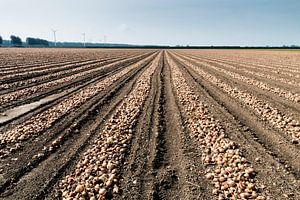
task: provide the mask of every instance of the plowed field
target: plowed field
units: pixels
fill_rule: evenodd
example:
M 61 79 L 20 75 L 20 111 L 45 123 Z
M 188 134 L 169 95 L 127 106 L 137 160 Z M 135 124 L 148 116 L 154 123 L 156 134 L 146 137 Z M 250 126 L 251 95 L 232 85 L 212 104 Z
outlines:
M 203 200 L 224 199 L 300 199 L 300 52 L 253 50 L 203 50 L 79 49 L 0 49 L 0 199 L 87 199 L 91 200 L 114 199 L 177 199 L 199 199 Z

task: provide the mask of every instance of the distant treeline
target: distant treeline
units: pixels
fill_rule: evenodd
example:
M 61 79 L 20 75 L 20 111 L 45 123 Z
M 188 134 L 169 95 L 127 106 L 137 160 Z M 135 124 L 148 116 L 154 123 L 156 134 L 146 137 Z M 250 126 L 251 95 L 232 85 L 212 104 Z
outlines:
M 25 43 L 23 42 L 22 41 L 20 37 L 13 35 L 10 36 L 10 41 L 6 40 L 2 40 L 4 39 L 0 36 L 0 46 L 8 46 L 19 47 L 36 46 L 43 47 L 47 47 L 49 46 L 49 42 L 46 40 L 38 38 L 32 38 L 30 37 L 26 38 L 26 42 Z
M 35 38 L 28 37 L 26 40 L 27 45 L 32 46 L 47 46 L 47 47 L 49 46 L 49 42 L 48 41 L 43 39 Z
M 22 42 L 21 38 L 17 36 L 11 35 L 10 39 L 11 37 L 11 42 L 12 46 L 19 46 L 17 47 L 22 46 Z
M 187 46 L 182 46 L 178 45 L 174 46 L 162 45 L 138 45 L 124 44 L 102 43 L 86 43 L 85 47 L 88 48 L 132 48 L 155 49 L 300 49 L 300 46 L 296 45 L 292 45 L 288 46 L 287 45 L 281 46 Z M 0 46 L 4 46 L 25 47 L 48 47 L 71 48 L 82 48 L 84 47 L 83 43 L 79 42 L 61 42 L 53 43 L 55 42 L 50 42 L 46 40 L 38 38 L 27 37 L 26 42 L 22 42 L 21 38 L 17 36 L 11 35 L 10 40 L 4 40 L 0 35 Z

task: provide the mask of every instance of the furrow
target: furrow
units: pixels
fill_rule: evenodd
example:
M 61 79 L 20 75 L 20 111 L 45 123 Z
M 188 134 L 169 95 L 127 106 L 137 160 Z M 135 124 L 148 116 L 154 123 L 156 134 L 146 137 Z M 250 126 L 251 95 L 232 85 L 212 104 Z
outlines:
M 63 198 L 78 197 L 104 199 L 115 193 L 119 192 L 117 173 L 122 162 L 126 148 L 131 139 L 136 122 L 144 102 L 150 90 L 150 80 L 158 64 L 161 54 L 156 57 L 151 65 L 141 76 L 138 80 L 134 89 L 116 110 L 115 114 L 111 117 L 105 126 L 104 129 L 98 136 L 94 143 L 93 147 L 84 153 L 84 156 L 78 163 L 75 170 L 69 175 L 68 175 L 60 182 L 59 187 Z
M 2 108 L 12 105 L 18 101 L 29 99 L 34 96 L 36 98 L 36 94 L 40 93 L 44 91 L 49 92 L 50 89 L 55 88 L 55 90 L 59 89 L 59 88 L 64 86 L 64 84 L 70 85 L 69 83 L 81 81 L 81 79 L 90 79 L 94 77 L 98 74 L 116 65 L 122 65 L 123 63 L 130 62 L 145 57 L 145 56 L 139 56 L 131 58 L 119 59 L 106 61 L 99 63 L 85 66 L 86 70 L 82 69 L 77 73 L 66 76 L 65 72 L 62 73 L 65 77 L 49 81 L 47 76 L 42 77 L 43 80 L 48 80 L 43 83 L 22 89 L 18 90 L 15 90 L 12 92 L 0 95 L 0 101 Z M 50 76 L 56 77 L 56 75 L 51 74 Z
M 208 73 L 204 71 L 199 67 L 197 67 L 190 62 L 181 58 L 177 57 L 178 59 L 186 65 L 192 68 L 196 71 L 207 80 L 210 80 L 210 82 L 222 89 L 226 93 L 231 96 L 243 103 L 247 108 L 251 110 L 263 120 L 268 122 L 271 126 L 283 131 L 285 133 L 286 133 L 296 140 L 300 140 L 300 122 L 287 114 L 280 112 L 277 108 L 273 106 L 271 102 L 267 102 L 259 99 L 251 94 L 241 90 L 237 87 L 233 87 L 219 79 L 215 76 Z
M 86 101 L 98 93 L 102 91 L 114 82 L 126 74 L 130 71 L 137 68 L 145 63 L 146 60 L 152 59 L 152 56 L 145 59 L 127 67 L 121 71 L 116 74 L 94 84 L 90 85 L 79 91 L 55 105 L 44 111 L 30 118 L 24 122 L 4 132 L 0 136 L 0 146 L 7 146 L 6 148 L 2 148 L 1 151 L 2 154 L 1 157 L 6 156 L 10 153 L 7 148 L 12 149 L 8 144 L 12 144 L 15 146 L 14 150 L 20 148 L 20 142 L 28 139 L 34 136 L 41 134 L 45 130 L 53 125 L 58 119 L 62 117 L 66 114 L 73 111 L 82 105 Z
M 19 161 L 14 161 L 14 167 L 8 174 L 11 178 L 5 175 L 8 185 L 5 185 L 5 191 L 1 196 L 5 199 L 39 199 L 43 198 L 49 194 L 52 187 L 62 175 L 76 160 L 78 156 L 89 144 L 93 140 L 95 133 L 105 122 L 122 99 L 126 95 L 131 91 L 132 87 L 144 69 L 143 66 L 123 77 L 104 91 L 98 94 L 82 106 L 74 113 L 66 117 L 62 123 L 58 123 L 47 132 L 51 133 L 42 137 L 34 141 L 35 145 L 31 146 L 29 141 L 24 147 L 23 151 L 18 153 Z M 8 161 L 6 164 L 10 164 Z
M 252 198 L 257 199 L 265 199 L 265 197 L 261 196 L 257 193 L 258 189 L 254 178 L 255 174 L 255 171 L 248 161 L 243 156 L 233 141 L 227 138 L 225 131 L 214 117 L 212 116 L 207 107 L 192 90 L 187 83 L 179 69 L 173 61 L 167 55 L 167 60 L 171 68 L 173 82 L 177 96 L 185 112 L 185 122 L 191 135 L 197 139 L 203 151 L 202 158 L 204 163 L 207 164 L 207 168 L 204 174 L 206 178 L 211 180 L 214 185 L 213 194 L 217 195 L 219 199 L 223 199 L 227 198 L 236 199 Z
M 257 72 L 256 68 L 250 68 L 250 70 L 246 69 L 248 68 L 248 65 L 244 64 L 235 64 L 228 62 L 224 62 L 217 59 L 209 58 L 198 57 L 194 56 L 190 56 L 200 61 L 202 60 L 209 63 L 210 64 L 219 66 L 220 68 L 238 71 L 240 75 L 240 73 L 244 73 L 255 76 L 254 77 L 254 79 L 261 79 L 263 80 L 267 78 L 268 79 L 272 81 L 271 84 L 276 85 L 280 85 L 278 86 L 285 87 L 290 85 L 293 86 L 300 87 L 300 83 L 294 80 L 290 80 L 282 77 L 278 77 L 278 74 L 270 74 L 270 72 L 268 72 L 269 74 L 265 73 Z M 282 84 L 286 84 L 287 85 L 282 85 Z M 246 78 L 250 78 L 252 77 L 248 77 Z
M 184 56 L 186 57 L 183 58 L 194 61 L 199 64 L 201 65 L 205 65 L 215 70 L 225 74 L 235 79 L 249 84 L 260 88 L 267 91 L 271 92 L 277 95 L 290 101 L 292 101 L 296 103 L 300 103 L 300 95 L 297 93 L 285 90 L 257 80 L 250 78 L 244 76 L 237 73 L 228 71 L 224 69 L 216 67 L 210 64 L 206 64 L 202 62 L 199 62 L 199 61 L 189 57 Z

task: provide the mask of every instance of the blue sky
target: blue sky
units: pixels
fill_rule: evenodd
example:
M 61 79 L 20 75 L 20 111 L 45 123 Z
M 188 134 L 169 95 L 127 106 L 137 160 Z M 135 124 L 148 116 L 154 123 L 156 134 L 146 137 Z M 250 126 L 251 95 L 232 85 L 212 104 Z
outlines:
M 170 0 L 0 0 L 0 35 L 7 40 L 12 33 L 19 36 L 24 40 L 27 36 L 38 37 L 53 40 L 52 28 L 57 30 L 57 41 L 82 41 L 82 33 L 86 32 L 86 40 L 93 42 L 102 42 L 106 34 L 108 42 L 139 44 L 198 45 L 281 45 L 300 44 L 300 0 L 295 0 Z

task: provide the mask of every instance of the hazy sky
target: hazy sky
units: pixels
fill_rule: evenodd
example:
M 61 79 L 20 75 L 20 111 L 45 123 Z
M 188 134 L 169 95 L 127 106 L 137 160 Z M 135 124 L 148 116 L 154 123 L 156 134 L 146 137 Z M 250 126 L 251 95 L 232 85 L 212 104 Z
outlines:
M 108 42 L 140 44 L 199 45 L 267 45 L 300 44 L 300 0 L 295 0 L 0 0 L 0 35 L 7 40 L 12 33 L 19 36 L 24 40 L 27 36 L 38 37 L 53 40 L 53 34 L 50 28 L 57 29 L 57 41 L 82 41 L 82 33 L 86 32 L 86 40 L 93 42 L 102 42 L 105 34 Z

